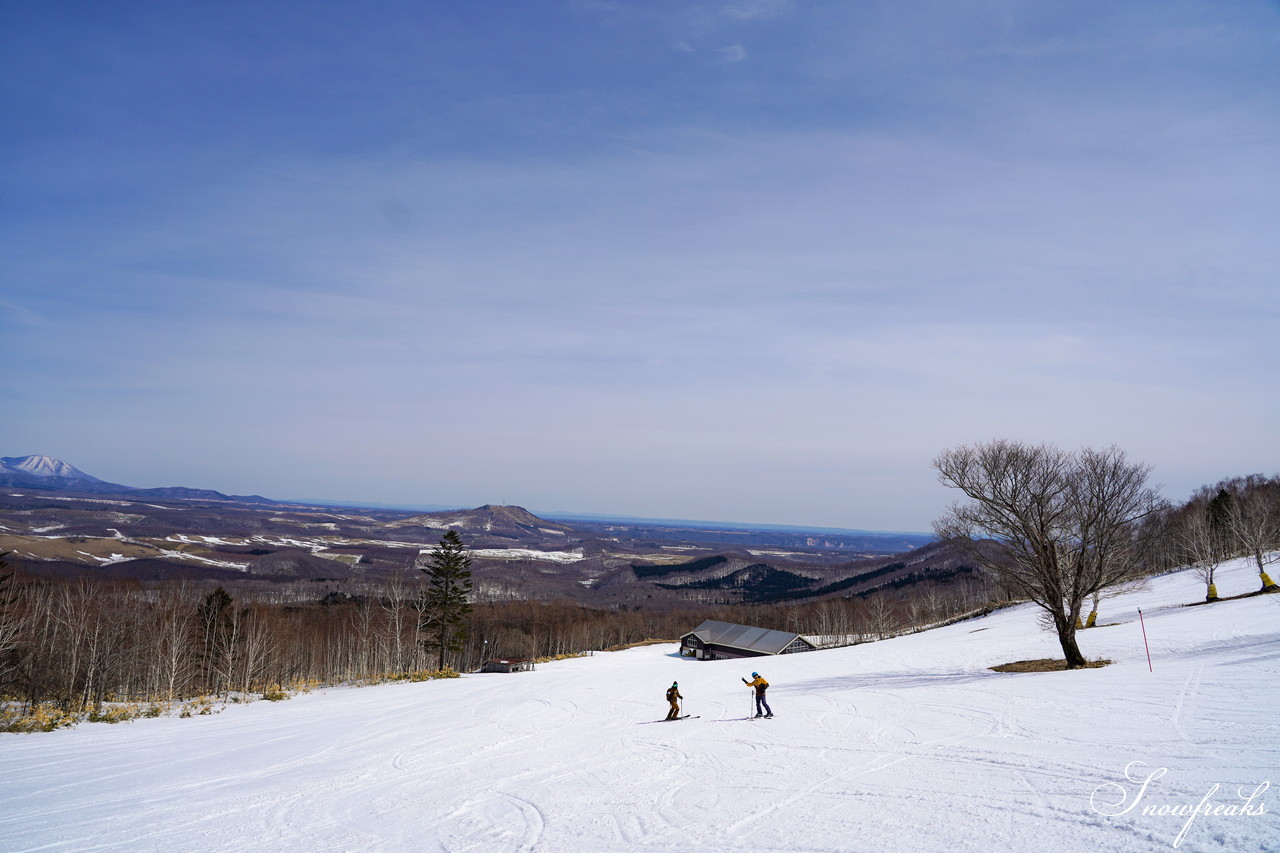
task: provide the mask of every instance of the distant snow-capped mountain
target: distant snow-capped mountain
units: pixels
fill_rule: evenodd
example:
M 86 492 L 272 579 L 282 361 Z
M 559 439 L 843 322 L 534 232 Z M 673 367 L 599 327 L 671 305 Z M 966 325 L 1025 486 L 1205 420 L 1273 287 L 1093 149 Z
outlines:
M 83 492 L 101 494 L 133 495 L 157 499 L 234 501 L 248 503 L 276 503 L 259 495 L 228 495 L 212 490 L 183 487 L 168 487 L 143 489 L 105 481 L 88 474 L 61 460 L 42 455 L 31 455 L 20 457 L 0 457 L 0 485 L 56 492 Z
M 92 483 L 103 483 L 103 481 L 86 473 L 63 461 L 43 455 L 29 455 L 21 457 L 0 457 L 0 472 L 29 476 L 43 479 L 48 478 L 60 478 L 68 480 L 80 480 Z

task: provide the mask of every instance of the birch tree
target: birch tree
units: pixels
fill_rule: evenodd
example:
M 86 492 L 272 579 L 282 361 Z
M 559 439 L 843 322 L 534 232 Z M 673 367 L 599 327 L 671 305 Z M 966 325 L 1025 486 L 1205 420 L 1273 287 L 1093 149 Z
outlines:
M 19 665 L 20 628 L 18 604 L 17 583 L 13 573 L 6 571 L 5 557 L 8 552 L 0 552 L 0 695 L 5 694 L 15 678 Z
M 1259 474 L 1229 480 L 1225 487 L 1233 497 L 1225 520 L 1239 551 L 1255 560 L 1263 590 L 1275 589 L 1276 585 L 1266 571 L 1267 564 L 1276 561 L 1280 553 L 1280 477 L 1267 478 Z
M 1216 586 L 1216 572 L 1226 557 L 1226 547 L 1219 527 L 1214 524 L 1207 506 L 1193 505 L 1188 513 L 1180 522 L 1177 535 L 1184 551 L 1191 559 L 1193 569 L 1206 585 L 1206 601 L 1215 601 L 1219 598 Z

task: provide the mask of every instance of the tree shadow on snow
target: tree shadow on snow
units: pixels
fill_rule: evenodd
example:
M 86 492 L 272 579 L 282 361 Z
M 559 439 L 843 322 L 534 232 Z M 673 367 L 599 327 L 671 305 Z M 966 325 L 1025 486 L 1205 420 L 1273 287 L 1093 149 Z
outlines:
M 1008 677 L 991 671 L 942 673 L 901 672 L 877 673 L 859 673 L 842 676 L 832 676 L 784 684 L 772 684 L 770 689 L 780 692 L 810 692 L 831 690 L 886 689 L 902 689 L 970 684 Z

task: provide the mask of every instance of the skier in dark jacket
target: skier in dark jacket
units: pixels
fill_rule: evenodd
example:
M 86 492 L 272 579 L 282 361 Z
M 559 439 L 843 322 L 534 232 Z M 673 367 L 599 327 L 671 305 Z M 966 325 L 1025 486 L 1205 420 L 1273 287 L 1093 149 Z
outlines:
M 670 710 L 665 720 L 672 720 L 677 719 L 680 715 L 680 708 L 679 703 L 683 698 L 678 689 L 678 683 L 674 682 L 666 692 L 666 697 L 670 705 Z
M 742 679 L 744 683 L 755 689 L 756 717 L 773 717 L 772 712 L 765 698 L 766 691 L 768 687 L 768 682 L 756 672 L 752 672 L 752 681 L 748 682 L 746 679 Z

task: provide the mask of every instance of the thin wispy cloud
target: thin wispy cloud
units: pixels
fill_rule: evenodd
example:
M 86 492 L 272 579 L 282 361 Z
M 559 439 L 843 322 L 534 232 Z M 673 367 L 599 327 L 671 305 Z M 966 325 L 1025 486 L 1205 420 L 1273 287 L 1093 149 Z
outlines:
M 746 49 L 740 44 L 736 44 L 719 48 L 718 47 L 717 52 L 724 61 L 731 63 L 741 62 L 746 59 L 747 55 Z
M 744 20 L 751 20 L 781 17 L 789 14 L 793 11 L 794 3 L 790 0 L 741 0 L 741 2 L 730 3 L 722 7 L 723 14 L 732 18 Z

